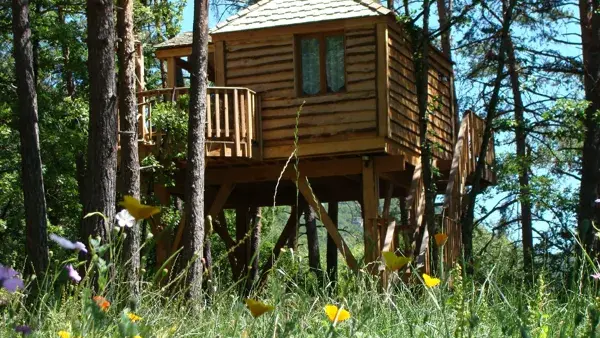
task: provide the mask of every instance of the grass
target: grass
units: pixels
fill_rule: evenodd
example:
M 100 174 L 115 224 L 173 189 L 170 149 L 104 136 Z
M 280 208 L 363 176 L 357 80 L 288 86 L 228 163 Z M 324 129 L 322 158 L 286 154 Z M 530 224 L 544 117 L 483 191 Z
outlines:
M 354 275 L 343 269 L 338 287 L 334 295 L 310 273 L 299 255 L 287 250 L 273 271 L 266 288 L 254 298 L 275 306 L 275 310 L 257 318 L 253 318 L 227 276 L 217 277 L 213 284 L 217 290 L 211 298 L 199 304 L 189 304 L 181 294 L 173 289 L 166 290 L 149 282 L 143 284 L 140 305 L 134 312 L 144 319 L 134 324 L 127 318 L 129 297 L 117 291 L 124 290 L 115 282 L 110 281 L 103 295 L 112 303 L 107 312 L 102 312 L 93 300 L 89 280 L 85 279 L 78 285 L 66 281 L 58 271 L 54 283 L 47 283 L 38 296 L 28 301 L 23 293 L 0 293 L 0 337 L 15 337 L 15 325 L 28 324 L 34 329 L 32 337 L 58 337 L 57 331 L 65 330 L 75 337 L 132 337 L 137 334 L 143 337 L 506 337 L 590 337 L 596 335 L 600 305 L 593 284 L 582 292 L 574 292 L 559 285 L 546 282 L 541 274 L 536 285 L 524 288 L 518 280 L 511 283 L 496 278 L 495 267 L 479 272 L 476 280 L 464 279 L 459 268 L 451 270 L 452 278 L 447 278 L 438 288 L 426 288 L 415 274 L 408 283 L 396 280 L 388 290 L 380 290 L 376 279 L 364 272 Z M 333 325 L 326 317 L 323 309 L 326 304 L 335 304 L 349 310 L 352 317 L 347 321 Z

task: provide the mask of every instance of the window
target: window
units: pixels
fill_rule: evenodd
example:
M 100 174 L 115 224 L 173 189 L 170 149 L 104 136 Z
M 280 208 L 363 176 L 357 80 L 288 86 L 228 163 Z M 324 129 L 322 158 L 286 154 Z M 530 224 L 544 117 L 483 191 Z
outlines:
M 345 90 L 345 42 L 343 33 L 338 33 L 306 35 L 297 38 L 297 52 L 299 55 L 299 91 L 299 96 L 307 96 L 340 92 Z

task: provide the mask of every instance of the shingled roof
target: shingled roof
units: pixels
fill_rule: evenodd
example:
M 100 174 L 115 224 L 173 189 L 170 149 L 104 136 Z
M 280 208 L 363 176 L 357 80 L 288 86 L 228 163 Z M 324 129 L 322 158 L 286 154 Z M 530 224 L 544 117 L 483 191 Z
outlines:
M 230 17 L 225 21 L 217 25 L 211 33 L 220 33 L 276 27 L 340 19 L 366 17 L 392 14 L 392 11 L 372 0 L 261 0 L 261 1 L 245 9 Z
M 189 31 L 187 32 L 183 32 L 170 39 L 156 45 L 154 47 L 158 49 L 166 49 L 176 47 L 183 47 L 192 45 L 193 36 L 193 32 Z M 209 34 L 209 43 L 213 41 Z

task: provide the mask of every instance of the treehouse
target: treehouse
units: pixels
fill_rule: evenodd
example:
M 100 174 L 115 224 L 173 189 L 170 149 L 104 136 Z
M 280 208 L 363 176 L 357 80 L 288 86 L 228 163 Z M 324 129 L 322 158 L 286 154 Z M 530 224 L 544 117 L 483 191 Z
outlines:
M 316 211 L 350 269 L 359 268 L 356 258 L 337 230 L 337 215 L 329 214 L 322 204 L 356 200 L 361 204 L 364 230 L 365 265 L 379 260 L 382 251 L 398 250 L 407 253 L 407 248 L 398 246 L 400 242 L 408 243 L 423 218 L 424 196 L 420 165 L 421 150 L 414 64 L 410 37 L 392 11 L 375 2 L 363 0 L 262 0 L 219 24 L 210 32 L 206 137 L 206 211 L 215 221 L 223 209 L 236 209 L 241 216 L 235 230 L 243 234 L 248 230 L 248 217 L 244 217 L 250 207 L 296 204 L 297 191 Z M 434 144 L 433 162 L 440 172 L 436 186 L 443 199 L 438 228 L 449 235 L 443 256 L 447 263 L 453 262 L 460 253 L 461 234 L 458 221 L 462 198 L 472 178 L 481 147 L 484 121 L 472 112 L 467 112 L 458 124 L 454 117 L 451 63 L 434 47 L 429 56 L 429 98 L 431 109 L 428 137 Z M 192 33 L 184 33 L 156 46 L 156 57 L 167 64 L 167 88 L 139 92 L 141 151 L 152 152 L 165 146 L 164 132 L 153 127 L 152 107 L 159 102 L 175 99 L 188 91 L 182 73 L 190 68 L 186 59 L 191 55 Z M 156 186 L 156 193 L 166 205 L 170 196 L 183 196 L 185 178 L 183 169 L 175 178 L 175 187 Z M 494 146 L 491 140 L 485 159 L 486 165 L 480 184 L 494 185 Z M 406 202 L 408 216 L 404 221 L 390 218 L 390 202 L 394 197 Z M 285 241 L 295 220 L 291 217 L 274 251 L 275 258 Z M 230 247 L 237 243 L 216 221 L 215 230 Z M 181 225 L 170 247 L 177 248 L 182 232 Z M 421 259 L 426 259 L 427 246 L 423 246 Z M 298 157 L 298 173 L 293 167 Z

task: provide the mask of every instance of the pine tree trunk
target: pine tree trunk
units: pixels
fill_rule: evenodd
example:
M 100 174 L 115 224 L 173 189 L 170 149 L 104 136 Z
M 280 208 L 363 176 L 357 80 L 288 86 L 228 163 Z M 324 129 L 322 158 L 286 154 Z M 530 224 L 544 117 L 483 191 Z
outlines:
M 516 129 L 515 128 L 516 150 L 517 160 L 519 164 L 519 187 L 521 218 L 523 252 L 524 272 L 528 281 L 532 281 L 533 276 L 533 243 L 532 220 L 531 203 L 529 191 L 529 160 L 526 153 L 526 138 L 524 114 L 524 107 L 520 89 L 520 82 L 515 54 L 514 46 L 509 36 L 507 43 L 507 60 L 514 102 Z
M 429 91 L 428 92 L 429 83 L 429 35 L 428 37 L 429 23 L 430 4 L 429 0 L 423 1 L 423 29 L 413 34 L 414 54 L 416 73 L 417 98 L 419 113 L 419 127 L 421 150 L 421 163 L 423 182 L 425 189 L 425 205 L 423 221 L 417 234 L 415 250 L 415 258 L 421 254 L 420 249 L 424 239 L 425 227 L 426 227 L 431 239 L 436 232 L 435 211 L 434 205 L 436 190 L 432 166 L 432 144 L 428 137 L 429 122 L 428 103 Z M 433 266 L 436 266 L 437 254 L 437 246 L 431 246 L 432 256 L 431 262 Z
M 482 136 L 480 153 L 477 155 L 478 160 L 472 178 L 472 186 L 470 192 L 464 199 L 467 203 L 462 212 L 461 219 L 461 225 L 463 245 L 463 253 L 466 266 L 465 271 L 469 274 L 474 273 L 473 264 L 473 231 L 474 213 L 477 196 L 482 192 L 480 184 L 481 178 L 486 165 L 485 161 L 488 145 L 492 135 L 492 125 L 497 113 L 501 83 L 504 77 L 504 70 L 508 36 L 512 20 L 512 12 L 516 4 L 516 0 L 503 0 L 503 23 L 501 31 L 501 41 L 498 53 L 498 62 L 495 77 L 493 83 L 493 90 L 487 108 L 485 123 L 485 128 Z
M 262 224 L 261 220 L 262 216 L 260 207 L 252 207 L 250 210 L 250 223 L 252 227 L 252 231 L 250 239 L 248 254 L 249 264 L 249 270 L 246 282 L 246 295 L 250 294 L 258 275 L 258 271 L 260 240 Z
M 307 236 L 308 256 L 309 266 L 310 270 L 314 272 L 320 280 L 322 271 L 320 263 L 320 254 L 318 236 L 316 218 L 316 213 L 314 209 L 306 203 L 304 211 L 305 223 L 306 230 Z
M 194 0 L 194 9 L 192 54 L 189 60 L 192 68 L 190 75 L 190 91 L 188 135 L 187 165 L 185 198 L 186 202 L 186 221 L 183 239 L 182 261 L 189 264 L 187 274 L 188 299 L 193 302 L 201 300 L 203 271 L 202 264 L 205 218 L 204 203 L 205 137 L 207 72 L 208 60 L 208 0 Z
M 236 209 L 236 246 L 235 250 L 236 256 L 236 270 L 233 272 L 234 280 L 239 281 L 246 276 L 248 269 L 248 252 L 247 247 L 249 240 L 246 239 L 246 234 L 248 230 L 248 207 L 244 206 L 238 206 Z
M 87 37 L 88 53 L 88 68 L 90 93 L 89 102 L 89 121 L 88 150 L 86 177 L 84 214 L 95 212 L 100 212 L 106 216 L 109 222 L 113 222 L 115 213 L 116 195 L 117 143 L 117 98 L 115 90 L 115 34 L 113 14 L 113 0 L 87 0 L 87 9 L 88 31 Z M 83 227 L 84 241 L 87 242 L 90 236 L 99 236 L 105 244 L 109 236 L 110 224 L 105 224 L 103 218 L 99 216 L 92 216 L 83 220 Z
M 600 128 L 598 119 L 596 115 L 600 107 L 600 86 L 598 86 L 600 79 L 600 6 L 597 1 L 587 0 L 579 0 L 583 60 L 584 66 L 584 77 L 585 99 L 590 102 L 586 110 L 584 119 L 585 133 L 582 156 L 581 181 L 579 196 L 578 225 L 578 231 L 585 249 L 592 258 L 598 254 L 594 249 L 594 229 L 591 223 L 600 221 L 598 213 L 600 208 L 595 208 L 595 201 L 598 197 L 598 192 L 600 177 Z
M 327 264 L 327 270 L 328 280 L 331 285 L 332 290 L 334 290 L 337 284 L 338 257 L 338 250 L 336 245 L 332 238 L 328 233 L 327 238 L 327 250 L 326 254 Z M 339 213 L 338 202 L 328 202 L 328 213 L 331 219 L 336 226 L 338 226 L 338 215 Z
M 118 0 L 117 22 L 119 41 L 118 49 L 119 67 L 119 105 L 121 157 L 120 174 L 120 192 L 124 195 L 129 195 L 140 199 L 140 172 L 138 146 L 138 127 L 135 64 L 135 45 L 133 11 L 133 0 Z M 126 228 L 126 238 L 123 249 L 123 259 L 131 263 L 124 266 L 124 271 L 130 285 L 130 292 L 135 299 L 139 292 L 140 242 L 140 235 L 139 222 L 130 228 Z
M 29 0 L 12 0 L 12 11 L 14 42 L 14 52 L 17 87 L 19 118 L 19 130 L 21 146 L 21 175 L 24 198 L 26 229 L 26 247 L 28 261 L 27 268 L 28 272 L 41 275 L 45 272 L 48 265 L 47 224 L 46 204 L 43 180 L 39 138 L 37 97 L 36 86 L 33 64 L 33 56 L 29 18 Z

